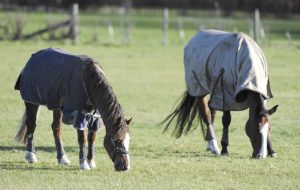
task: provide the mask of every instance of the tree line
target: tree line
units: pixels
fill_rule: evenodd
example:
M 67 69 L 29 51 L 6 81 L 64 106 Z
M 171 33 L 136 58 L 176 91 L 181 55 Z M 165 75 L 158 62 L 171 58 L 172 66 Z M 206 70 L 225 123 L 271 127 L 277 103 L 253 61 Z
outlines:
M 214 9 L 219 8 L 224 15 L 229 15 L 235 11 L 247 11 L 251 12 L 256 8 L 264 12 L 277 14 L 278 15 L 285 15 L 297 13 L 300 13 L 300 0 L 83 0 L 41 0 L 0 0 L 0 4 L 3 8 L 19 6 L 31 7 L 31 8 L 43 6 L 48 7 L 64 8 L 68 8 L 72 3 L 78 3 L 81 9 L 93 7 L 114 6 L 127 6 L 137 8 L 160 8 L 165 7 L 177 9 Z

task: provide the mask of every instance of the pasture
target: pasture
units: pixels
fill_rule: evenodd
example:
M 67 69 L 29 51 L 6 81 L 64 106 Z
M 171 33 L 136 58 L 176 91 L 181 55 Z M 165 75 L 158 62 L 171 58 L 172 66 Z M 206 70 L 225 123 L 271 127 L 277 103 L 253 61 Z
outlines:
M 272 142 L 278 157 L 261 160 L 257 160 L 250 158 L 252 150 L 249 140 L 245 133 L 244 128 L 248 112 L 233 112 L 229 135 L 229 157 L 216 157 L 205 151 L 206 146 L 199 127 L 190 134 L 179 139 L 170 137 L 171 131 L 162 135 L 162 126 L 157 125 L 170 111 L 185 89 L 183 66 L 183 45 L 178 40 L 175 26 L 169 31 L 169 45 L 165 46 L 161 45 L 160 17 L 131 16 L 135 21 L 135 25 L 132 31 L 132 39 L 131 44 L 123 46 L 119 44 L 118 30 L 116 30 L 116 43 L 110 44 L 106 42 L 107 36 L 97 42 L 92 42 L 92 35 L 95 30 L 99 30 L 99 34 L 107 35 L 105 27 L 97 28 L 95 24 L 103 25 L 106 19 L 110 19 L 114 22 L 118 22 L 117 17 L 110 17 L 104 14 L 103 19 L 99 21 L 97 16 L 87 13 L 82 15 L 80 42 L 74 46 L 68 41 L 50 41 L 38 39 L 27 41 L 0 41 L 0 130 L 0 189 L 300 189 L 300 121 L 299 117 L 300 87 L 300 70 L 299 61 L 300 57 L 299 36 L 290 47 L 284 36 L 285 30 L 280 25 L 299 32 L 299 17 L 285 21 L 272 18 L 266 18 L 266 27 L 270 27 L 270 37 L 267 42 L 262 48 L 268 61 L 271 86 L 274 96 L 268 103 L 269 107 L 279 103 L 278 111 L 272 116 L 273 127 L 271 133 Z M 35 142 L 38 160 L 38 164 L 28 164 L 24 162 L 24 146 L 12 142 L 24 109 L 24 105 L 18 91 L 14 91 L 13 87 L 19 73 L 32 53 L 45 47 L 59 47 L 78 54 L 86 54 L 99 60 L 128 118 L 133 117 L 131 128 L 132 139 L 130 149 L 132 169 L 127 172 L 115 172 L 111 161 L 105 151 L 103 145 L 104 130 L 100 131 L 96 141 L 96 157 L 97 169 L 81 172 L 78 163 L 78 150 L 76 131 L 70 126 L 64 125 L 62 137 L 66 152 L 71 162 L 70 166 L 61 167 L 57 163 L 56 154 L 51 130 L 52 112 L 43 107 L 40 113 L 35 134 Z M 28 20 L 25 31 L 35 30 L 39 27 L 46 16 L 41 13 L 32 13 L 25 16 Z M 238 16 L 234 19 L 224 19 L 231 27 L 226 29 L 231 31 L 235 28 L 247 32 L 247 20 Z M 219 142 L 221 138 L 221 115 L 218 111 L 216 119 L 216 131 Z M 192 25 L 186 29 L 186 41 L 196 32 Z M 203 20 L 207 27 L 213 27 L 208 20 Z M 63 14 L 52 15 L 58 19 L 63 18 Z M 8 13 L 0 13 L 0 17 L 5 17 Z

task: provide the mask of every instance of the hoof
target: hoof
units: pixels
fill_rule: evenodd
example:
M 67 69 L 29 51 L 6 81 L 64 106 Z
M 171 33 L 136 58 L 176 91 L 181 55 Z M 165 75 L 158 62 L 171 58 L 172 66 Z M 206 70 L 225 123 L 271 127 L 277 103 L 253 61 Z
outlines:
M 221 156 L 225 156 L 223 157 L 228 156 L 229 156 L 228 152 L 221 152 Z
M 216 140 L 212 140 L 208 141 L 207 147 L 207 151 L 209 151 L 213 154 L 218 155 L 220 155 L 220 151 L 218 147 L 217 142 Z
M 90 168 L 91 169 L 96 168 L 96 164 L 94 160 L 95 159 L 90 159 L 92 160 L 88 160 L 87 162 Z
M 70 165 L 70 162 L 67 156 L 66 155 L 65 153 L 59 160 L 58 158 L 58 164 L 61 165 Z
M 90 170 L 91 169 L 86 160 L 80 160 L 80 170 Z
M 25 161 L 29 163 L 36 163 L 37 161 L 37 159 L 35 153 L 28 151 L 26 151 L 25 154 Z
M 211 152 L 211 153 L 217 156 L 220 156 L 220 151 L 216 150 L 212 151 Z
M 254 157 L 257 159 L 262 159 L 266 158 L 266 157 L 260 154 L 258 154 Z
M 277 156 L 277 154 L 275 152 L 267 155 L 272 158 L 276 158 Z

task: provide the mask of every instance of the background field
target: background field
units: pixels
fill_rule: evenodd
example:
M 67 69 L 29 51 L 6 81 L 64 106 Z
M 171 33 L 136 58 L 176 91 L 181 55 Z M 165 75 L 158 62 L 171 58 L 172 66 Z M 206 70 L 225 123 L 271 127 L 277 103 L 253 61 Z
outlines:
M 138 13 L 131 15 L 134 24 L 130 45 L 120 46 L 120 35 L 116 26 L 115 43 L 107 43 L 108 38 L 104 24 L 106 20 L 111 20 L 118 26 L 118 17 L 105 14 L 82 13 L 81 18 L 81 31 L 79 43 L 74 47 L 68 40 L 54 42 L 41 39 L 14 42 L 8 41 L 0 41 L 0 130 L 0 189 L 189 189 L 300 189 L 300 151 L 299 110 L 300 51 L 298 34 L 300 30 L 299 17 L 292 17 L 288 20 L 281 20 L 268 16 L 263 21 L 268 31 L 267 40 L 262 47 L 269 64 L 269 72 L 274 98 L 269 101 L 269 107 L 279 103 L 279 109 L 272 119 L 272 136 L 273 146 L 279 157 L 262 160 L 251 159 L 251 145 L 243 129 L 247 118 L 247 112 L 234 112 L 230 132 L 230 157 L 215 157 L 205 151 L 205 146 L 200 129 L 196 129 L 193 133 L 176 140 L 168 134 L 162 134 L 162 127 L 157 125 L 170 111 L 178 98 L 185 90 L 182 53 L 184 44 L 180 43 L 175 19 L 171 22 L 169 34 L 169 46 L 161 46 L 160 15 L 155 14 L 145 16 Z M 132 139 L 130 148 L 132 168 L 129 172 L 116 173 L 102 145 L 104 130 L 100 131 L 97 141 L 96 155 L 97 169 L 86 172 L 79 171 L 76 131 L 71 126 L 63 125 L 63 139 L 66 151 L 71 161 L 71 166 L 61 167 L 57 163 L 51 128 L 51 112 L 42 107 L 35 136 L 38 164 L 28 164 L 24 162 L 24 147 L 12 141 L 24 108 L 19 92 L 13 90 L 14 83 L 20 71 L 33 52 L 46 47 L 60 47 L 78 54 L 87 54 L 99 60 L 102 65 L 127 117 L 133 117 L 131 128 Z M 238 30 L 249 32 L 247 15 L 238 15 L 220 21 L 228 31 Z M 26 19 L 25 33 L 44 26 L 47 15 L 40 13 L 22 13 Z M 214 27 L 214 20 L 208 19 L 211 13 L 204 12 L 197 16 L 206 27 Z M 182 18 L 186 20 L 186 40 L 197 32 L 190 18 Z M 284 35 L 287 30 L 294 34 L 294 41 L 290 45 Z M 220 139 L 221 132 L 220 113 L 216 117 L 217 135 Z M 96 43 L 91 39 L 95 30 L 102 37 Z M 1 12 L 0 18 L 13 17 L 15 13 Z M 53 14 L 54 19 L 64 19 L 64 14 Z

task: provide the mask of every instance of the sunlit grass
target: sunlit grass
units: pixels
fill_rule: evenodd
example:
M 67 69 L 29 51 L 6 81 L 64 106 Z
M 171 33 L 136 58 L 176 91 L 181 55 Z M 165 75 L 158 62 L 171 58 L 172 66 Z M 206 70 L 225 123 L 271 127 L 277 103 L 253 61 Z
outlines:
M 68 41 L 55 42 L 42 40 L 13 42 L 6 41 L 0 42 L 0 110 L 1 114 L 0 121 L 0 189 L 299 189 L 300 183 L 300 151 L 300 132 L 298 128 L 300 124 L 299 94 L 300 67 L 298 63 L 300 56 L 300 49 L 296 46 L 291 47 L 285 40 L 272 41 L 262 46 L 269 64 L 269 72 L 274 98 L 269 101 L 268 107 L 279 104 L 278 112 L 272 117 L 273 128 L 271 135 L 273 146 L 279 157 L 262 160 L 255 160 L 250 158 L 252 152 L 250 143 L 244 131 L 244 126 L 247 119 L 247 111 L 233 113 L 230 134 L 229 157 L 216 157 L 205 151 L 205 145 L 199 128 L 192 133 L 179 139 L 170 138 L 170 131 L 162 135 L 162 127 L 157 125 L 170 111 L 185 89 L 183 66 L 183 45 L 178 43 L 175 31 L 171 36 L 171 43 L 167 46 L 161 46 L 161 32 L 156 30 L 137 28 L 133 39 L 134 43 L 128 46 L 114 45 L 106 45 L 99 43 L 89 43 L 89 37 L 84 34 L 85 30 L 92 32 L 89 24 L 90 29 L 82 28 L 83 38 L 75 47 Z M 132 169 L 128 172 L 115 172 L 112 163 L 109 159 L 102 145 L 104 130 L 100 131 L 97 138 L 96 155 L 97 169 L 86 172 L 79 171 L 77 138 L 75 130 L 71 126 L 63 125 L 63 138 L 66 152 L 71 161 L 71 165 L 66 167 L 58 166 L 51 128 L 51 112 L 44 107 L 41 111 L 35 135 L 35 140 L 39 162 L 35 164 L 28 164 L 24 162 L 24 147 L 12 141 L 20 119 L 24 110 L 24 106 L 18 91 L 14 91 L 13 87 L 19 73 L 32 53 L 40 49 L 48 47 L 59 47 L 78 54 L 86 54 L 99 60 L 125 112 L 126 117 L 133 117 L 133 122 L 130 129 L 132 137 L 131 152 Z M 221 113 L 217 113 L 216 123 L 218 140 L 221 136 Z M 187 39 L 193 35 L 193 29 L 187 35 Z M 36 20 L 42 19 L 35 15 Z

